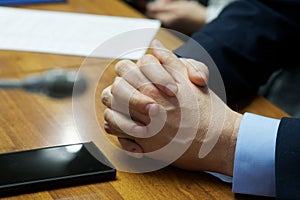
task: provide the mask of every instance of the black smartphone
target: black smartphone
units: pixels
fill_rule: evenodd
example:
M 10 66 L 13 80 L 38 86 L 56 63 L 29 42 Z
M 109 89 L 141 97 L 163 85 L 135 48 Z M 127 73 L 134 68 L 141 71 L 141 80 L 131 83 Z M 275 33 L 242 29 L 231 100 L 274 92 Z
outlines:
M 0 154 L 0 196 L 9 196 L 24 193 L 29 193 L 38 191 L 58 188 L 81 184 L 111 180 L 115 179 L 116 175 L 116 170 L 104 155 L 96 146 L 93 142 L 88 142 L 86 143 L 82 143 L 58 146 L 55 146 L 31 150 L 7 153 Z

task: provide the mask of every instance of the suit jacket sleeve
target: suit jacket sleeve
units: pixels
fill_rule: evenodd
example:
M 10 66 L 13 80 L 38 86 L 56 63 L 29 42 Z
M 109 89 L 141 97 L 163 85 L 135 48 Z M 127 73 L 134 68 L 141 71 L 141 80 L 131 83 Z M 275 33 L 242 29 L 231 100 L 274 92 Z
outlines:
M 283 118 L 280 123 L 277 135 L 276 148 L 275 168 L 276 184 L 276 195 L 278 199 L 300 199 L 300 119 L 293 119 Z
M 224 81 L 228 103 L 233 108 L 237 101 L 244 101 L 252 96 L 256 95 L 259 86 L 265 83 L 271 74 L 278 69 L 284 67 L 289 67 L 300 66 L 298 56 L 300 41 L 300 16 L 299 12 L 300 8 L 300 0 L 240 0 L 229 5 L 222 11 L 218 18 L 214 20 L 192 36 L 210 55 L 216 64 Z M 174 52 L 181 57 L 190 57 L 201 61 L 205 63 L 205 58 L 200 56 L 189 41 Z M 209 81 L 213 80 L 212 76 Z

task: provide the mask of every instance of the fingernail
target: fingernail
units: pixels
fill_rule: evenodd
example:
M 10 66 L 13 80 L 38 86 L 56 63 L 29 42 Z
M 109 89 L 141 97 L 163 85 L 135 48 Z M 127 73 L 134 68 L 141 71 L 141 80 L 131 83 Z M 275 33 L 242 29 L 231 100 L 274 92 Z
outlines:
M 164 46 L 159 40 L 155 39 L 152 44 L 153 44 L 153 47 L 158 48 L 166 48 Z
M 146 128 L 147 127 L 139 126 L 135 126 L 132 130 L 133 133 L 143 136 L 146 135 L 146 131 L 147 133 Z
M 138 152 L 138 148 L 134 145 L 131 145 L 131 147 L 129 147 L 126 151 L 128 155 L 139 159 L 143 157 L 143 153 L 139 151 Z
M 135 148 L 131 150 L 128 154 L 133 157 L 139 159 L 143 157 L 143 153 L 137 152 L 137 151 Z
M 143 157 L 143 154 L 137 151 L 136 147 L 129 147 L 125 149 L 124 149 L 127 155 L 135 158 L 139 158 L 138 159 Z
M 166 88 L 174 94 L 176 94 L 178 90 L 178 89 L 177 85 L 173 84 L 168 84 L 167 83 Z
M 159 112 L 159 106 L 156 104 L 148 104 L 146 107 L 146 108 L 148 112 L 149 116 L 156 116 Z

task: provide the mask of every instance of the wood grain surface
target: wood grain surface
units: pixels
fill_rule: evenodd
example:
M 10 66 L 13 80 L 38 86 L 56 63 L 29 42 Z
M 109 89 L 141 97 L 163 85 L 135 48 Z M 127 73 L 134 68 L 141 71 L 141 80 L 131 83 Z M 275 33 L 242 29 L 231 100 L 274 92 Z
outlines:
M 266 199 L 257 197 L 242 195 L 236 195 L 231 192 L 231 185 L 224 183 L 206 173 L 186 171 L 172 167 L 167 167 L 158 171 L 141 174 L 136 174 L 121 172 L 117 172 L 117 180 L 107 182 L 83 185 L 3 198 L 12 200 L 55 199 L 76 199 L 80 200 L 89 199 L 139 199 L 220 199 L 224 200 L 235 199 Z M 71 98 L 61 99 L 55 99 L 39 94 L 33 94 L 18 90 L 0 90 L 0 153 L 17 151 L 50 146 L 83 142 L 83 138 L 78 135 L 74 121 Z M 58 66 L 77 70 L 85 59 L 84 57 L 13 51 L 0 51 L 0 78 L 19 78 L 32 73 L 38 73 Z M 68 3 L 62 3 L 31 5 L 20 7 L 44 10 L 51 10 L 119 16 L 140 18 L 144 16 L 121 1 L 113 0 L 68 0 Z M 101 67 L 109 65 L 98 87 L 95 97 L 91 102 L 96 102 L 97 115 L 101 125 L 103 121 L 103 111 L 104 107 L 100 102 L 100 94 L 102 89 L 113 82 L 115 75 L 112 60 L 104 59 L 98 59 L 89 63 L 91 69 L 97 70 Z M 263 98 L 259 96 L 241 112 L 251 112 L 279 118 L 288 115 Z M 161 30 L 156 37 L 172 50 L 183 43 L 167 31 Z

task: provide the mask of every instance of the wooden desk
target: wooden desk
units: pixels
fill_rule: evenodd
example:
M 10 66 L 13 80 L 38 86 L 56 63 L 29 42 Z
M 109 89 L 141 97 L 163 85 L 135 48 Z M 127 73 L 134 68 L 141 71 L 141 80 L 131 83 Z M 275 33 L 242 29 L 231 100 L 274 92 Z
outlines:
M 203 173 L 185 171 L 171 167 L 154 172 L 142 174 L 133 174 L 121 172 L 117 172 L 117 180 L 109 182 L 99 183 L 53 190 L 6 198 L 9 199 L 96 199 L 192 199 L 259 199 L 261 198 L 241 195 L 234 195 L 231 191 L 231 186 L 222 182 L 211 176 Z M 6 91 L 0 90 L 0 153 L 31 149 L 36 148 L 57 145 L 81 142 L 77 136 L 72 114 L 72 99 L 53 99 L 37 94 L 31 94 L 20 91 Z M 31 73 L 39 72 L 57 66 L 78 69 L 85 57 L 68 56 L 36 53 L 9 51 L 0 51 L 0 77 L 21 77 Z M 131 17 L 143 17 L 142 15 L 120 1 L 114 0 L 68 0 L 68 3 L 47 4 L 24 6 L 21 7 L 45 10 L 52 10 L 99 14 L 112 15 Z M 262 98 L 258 98 L 243 111 L 249 111 L 260 114 L 266 114 L 272 117 L 277 117 L 288 116 L 283 112 Z M 160 31 L 157 37 L 170 49 L 174 49 L 182 43 L 178 39 L 166 32 Z M 105 81 L 107 86 L 113 81 L 114 73 L 111 67 L 107 72 L 111 78 Z M 108 62 L 104 58 L 103 63 Z M 100 112 L 104 110 L 100 107 Z

